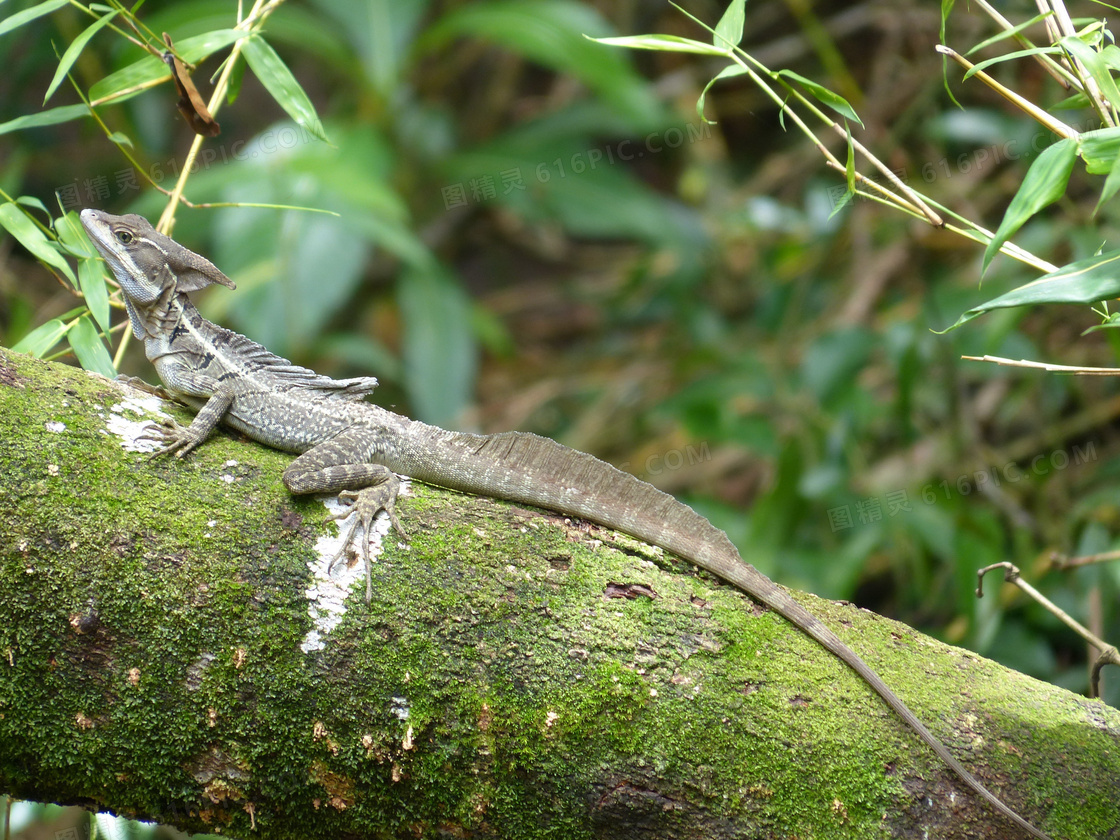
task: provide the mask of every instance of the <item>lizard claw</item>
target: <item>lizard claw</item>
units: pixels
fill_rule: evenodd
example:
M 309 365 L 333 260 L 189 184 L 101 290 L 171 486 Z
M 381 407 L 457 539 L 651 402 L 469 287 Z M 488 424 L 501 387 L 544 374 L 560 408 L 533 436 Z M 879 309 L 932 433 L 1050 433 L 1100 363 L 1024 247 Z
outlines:
M 175 458 L 180 458 L 200 443 L 190 432 L 188 428 L 183 426 L 172 419 L 162 419 L 152 422 L 137 439 L 153 441 L 164 445 L 152 452 L 148 457 L 149 461 L 165 455 L 174 454 Z
M 356 491 L 347 490 L 339 493 L 337 498 L 346 507 L 342 512 L 328 516 L 327 521 L 345 520 L 355 513 L 356 515 L 343 537 L 341 546 L 328 565 L 327 574 L 329 575 L 348 547 L 355 543 L 355 535 L 360 525 L 362 530 L 361 553 L 365 568 L 366 586 L 366 602 L 370 602 L 372 595 L 371 564 L 369 545 L 374 520 L 381 511 L 386 513 L 392 526 L 403 539 L 407 540 L 408 536 L 395 512 L 395 503 L 400 484 L 395 475 L 382 483 Z

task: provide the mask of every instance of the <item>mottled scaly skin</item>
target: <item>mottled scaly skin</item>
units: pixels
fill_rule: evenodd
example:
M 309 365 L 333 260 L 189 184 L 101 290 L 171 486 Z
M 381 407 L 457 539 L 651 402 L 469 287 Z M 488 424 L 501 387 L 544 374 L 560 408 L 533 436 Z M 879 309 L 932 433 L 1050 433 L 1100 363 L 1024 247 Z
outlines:
M 190 427 L 161 429 L 162 452 L 181 456 L 203 442 L 218 423 L 223 423 L 266 445 L 300 454 L 284 472 L 283 481 L 292 493 L 337 493 L 355 506 L 366 533 L 375 514 L 385 509 L 400 530 L 393 509 L 399 473 L 442 487 L 534 505 L 593 521 L 661 547 L 730 582 L 785 617 L 854 670 L 969 785 L 1001 813 L 1037 839 L 1047 836 L 1017 815 L 965 769 L 868 665 L 814 616 L 741 557 L 726 535 L 682 502 L 596 458 L 535 435 L 512 432 L 482 436 L 449 431 L 414 421 L 363 401 L 377 383 L 372 377 L 336 381 L 289 363 L 249 339 L 204 320 L 184 294 L 213 282 L 233 286 L 214 265 L 154 231 L 142 216 L 119 217 L 87 209 L 81 215 L 83 225 L 117 277 L 124 292 L 132 326 L 168 391 L 199 410 Z

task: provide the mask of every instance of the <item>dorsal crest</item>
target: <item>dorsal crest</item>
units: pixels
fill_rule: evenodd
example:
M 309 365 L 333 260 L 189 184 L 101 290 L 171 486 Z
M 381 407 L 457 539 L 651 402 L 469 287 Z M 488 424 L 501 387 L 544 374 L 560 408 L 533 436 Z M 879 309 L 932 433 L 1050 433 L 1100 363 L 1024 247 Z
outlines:
M 249 374 L 268 378 L 271 387 L 279 391 L 294 389 L 312 391 L 324 398 L 354 401 L 363 399 L 377 387 L 379 381 L 374 377 L 360 377 L 336 380 L 295 364 L 284 358 L 274 354 L 258 343 L 238 333 L 215 325 L 214 345 L 218 347 L 226 347 Z

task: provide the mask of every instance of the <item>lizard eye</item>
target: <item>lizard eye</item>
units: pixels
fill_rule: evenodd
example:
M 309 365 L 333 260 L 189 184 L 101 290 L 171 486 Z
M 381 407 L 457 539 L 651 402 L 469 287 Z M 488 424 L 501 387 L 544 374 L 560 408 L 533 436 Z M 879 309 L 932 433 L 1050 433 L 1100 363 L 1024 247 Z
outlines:
M 119 242 L 125 245 L 131 244 L 133 240 L 133 235 L 126 230 L 116 231 L 115 235 Z

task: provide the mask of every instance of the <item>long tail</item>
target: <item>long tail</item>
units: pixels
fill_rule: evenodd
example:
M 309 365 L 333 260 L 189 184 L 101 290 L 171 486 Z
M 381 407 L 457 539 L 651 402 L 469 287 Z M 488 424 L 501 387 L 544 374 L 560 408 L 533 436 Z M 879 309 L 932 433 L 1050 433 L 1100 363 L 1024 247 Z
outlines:
M 964 782 L 1001 813 L 1037 839 L 1049 840 L 1048 836 L 1030 824 L 981 784 L 921 722 L 870 667 L 822 623 L 764 575 L 743 560 L 725 533 L 677 499 L 592 456 L 529 433 L 509 432 L 485 436 L 457 433 L 418 423 L 409 426 L 403 457 L 387 466 L 425 482 L 462 491 L 520 502 L 588 519 L 663 548 L 726 580 L 783 616 L 854 670 Z

